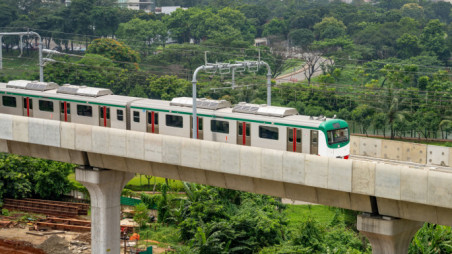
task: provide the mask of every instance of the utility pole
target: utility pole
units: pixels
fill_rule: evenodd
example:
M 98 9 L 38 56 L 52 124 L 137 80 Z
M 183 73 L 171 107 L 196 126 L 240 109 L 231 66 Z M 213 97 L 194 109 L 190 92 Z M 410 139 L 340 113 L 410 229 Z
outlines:
M 221 75 L 227 72 L 223 72 L 228 69 L 231 70 L 232 68 L 232 75 L 233 79 L 232 84 L 233 88 L 235 88 L 235 69 L 240 67 L 243 71 L 247 68 L 249 69 L 247 70 L 258 71 L 261 64 L 267 67 L 267 105 L 270 106 L 271 104 L 271 69 L 267 62 L 261 61 L 246 61 L 238 62 L 233 64 L 227 63 L 219 63 L 211 64 L 207 63 L 207 52 L 205 52 L 205 65 L 199 66 L 194 72 L 192 82 L 192 88 L 193 110 L 192 117 L 193 135 L 193 139 L 197 139 L 197 79 L 197 75 L 200 70 L 207 71 L 214 73 L 217 71 L 219 71 Z M 260 53 L 259 58 L 260 60 Z

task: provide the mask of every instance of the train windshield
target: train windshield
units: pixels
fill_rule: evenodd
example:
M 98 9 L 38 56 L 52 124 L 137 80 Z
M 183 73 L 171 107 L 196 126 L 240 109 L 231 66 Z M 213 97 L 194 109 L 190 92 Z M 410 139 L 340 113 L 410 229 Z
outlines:
M 341 128 L 343 129 L 338 129 L 329 131 L 327 132 L 328 136 L 328 144 L 333 144 L 340 143 L 348 141 L 349 137 L 348 128 Z

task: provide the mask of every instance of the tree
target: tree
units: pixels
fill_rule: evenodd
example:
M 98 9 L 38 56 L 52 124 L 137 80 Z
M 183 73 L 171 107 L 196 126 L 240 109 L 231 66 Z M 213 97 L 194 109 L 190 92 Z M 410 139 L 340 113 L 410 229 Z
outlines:
M 434 19 L 429 21 L 421 34 L 420 41 L 426 51 L 433 52 L 441 61 L 447 62 L 450 55 L 450 51 L 446 44 L 445 37 L 446 35 L 444 31 L 444 26 L 438 19 Z
M 398 54 L 401 58 L 409 58 L 415 56 L 419 54 L 421 50 L 418 37 L 414 35 L 411 35 L 406 33 L 396 40 L 397 44 Z
M 149 219 L 149 211 L 145 203 L 140 203 L 135 206 L 135 215 L 134 213 L 133 220 L 141 227 L 139 228 L 144 228 Z
M 346 27 L 342 21 L 340 21 L 333 17 L 324 17 L 321 22 L 315 24 L 314 27 L 314 33 L 317 39 L 323 40 L 324 39 L 331 39 L 339 37 L 344 36 L 346 32 Z
M 286 37 L 287 31 L 287 25 L 284 20 L 276 18 L 273 18 L 270 22 L 264 25 L 264 29 L 262 34 L 263 36 L 278 35 Z
M 289 38 L 291 42 L 292 45 L 297 46 L 303 48 L 307 48 L 314 40 L 314 34 L 311 30 L 302 28 L 304 29 L 300 29 L 292 30 L 289 34 Z
M 126 23 L 121 23 L 116 33 L 118 37 L 126 42 L 130 46 L 138 51 L 144 52 L 146 55 L 150 53 L 148 50 L 155 50 L 158 45 L 164 45 L 168 37 L 168 31 L 164 23 L 158 20 L 148 20 L 148 21 L 136 18 Z
M 416 3 L 406 3 L 408 4 L 404 4 L 401 9 L 402 13 L 403 16 L 412 18 L 416 20 L 420 20 L 424 19 L 424 8 L 418 4 Z
M 141 60 L 138 53 L 122 43 L 113 39 L 103 38 L 101 39 L 95 39 L 89 46 L 86 53 L 98 54 L 108 58 L 116 62 L 121 66 L 127 66 L 132 64 L 136 64 Z

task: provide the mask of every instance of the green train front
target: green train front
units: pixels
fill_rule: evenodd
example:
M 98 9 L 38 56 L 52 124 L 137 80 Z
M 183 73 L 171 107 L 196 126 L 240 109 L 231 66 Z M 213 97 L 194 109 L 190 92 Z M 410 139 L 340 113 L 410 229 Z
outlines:
M 350 135 L 348 123 L 343 120 L 337 119 L 329 119 L 322 122 L 319 126 L 319 140 L 318 153 L 320 156 L 324 156 L 340 158 L 348 159 L 350 154 Z

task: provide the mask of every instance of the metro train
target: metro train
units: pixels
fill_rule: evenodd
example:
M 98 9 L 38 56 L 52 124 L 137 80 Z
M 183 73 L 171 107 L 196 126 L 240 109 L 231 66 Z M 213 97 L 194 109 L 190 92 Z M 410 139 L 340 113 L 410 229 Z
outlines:
M 108 89 L 65 84 L 60 86 L 56 83 L 19 80 L 14 80 L 7 83 L 0 83 L 0 113 L 24 116 L 114 128 L 190 138 L 193 136 L 192 119 L 192 98 L 180 97 L 167 101 L 115 95 Z M 197 138 L 205 140 L 251 146 L 331 157 L 348 159 L 350 152 L 350 136 L 348 124 L 343 120 L 299 115 L 296 109 L 292 108 L 243 103 L 232 106 L 230 102 L 223 100 L 197 99 Z

